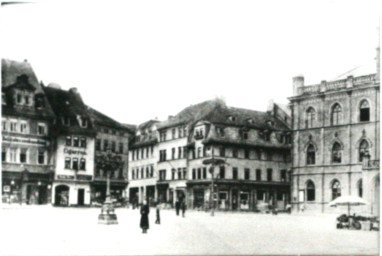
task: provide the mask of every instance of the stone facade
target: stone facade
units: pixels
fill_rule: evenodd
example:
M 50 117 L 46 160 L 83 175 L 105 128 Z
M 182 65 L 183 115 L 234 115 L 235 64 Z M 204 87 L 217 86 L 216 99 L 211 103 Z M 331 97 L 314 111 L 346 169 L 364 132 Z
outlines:
M 337 210 L 329 207 L 328 203 L 340 195 L 355 195 L 364 197 L 370 204 L 363 209 L 375 213 L 380 204 L 376 202 L 376 196 L 371 194 L 379 184 L 379 168 L 373 168 L 365 169 L 363 161 L 367 158 L 379 163 L 380 148 L 379 139 L 379 132 L 380 128 L 379 121 L 380 112 L 379 107 L 379 74 L 368 74 L 354 77 L 350 75 L 346 78 L 309 86 L 304 85 L 304 77 L 295 77 L 293 80 L 294 96 L 290 98 L 292 108 L 293 130 L 293 158 L 292 203 L 294 211 L 332 212 Z

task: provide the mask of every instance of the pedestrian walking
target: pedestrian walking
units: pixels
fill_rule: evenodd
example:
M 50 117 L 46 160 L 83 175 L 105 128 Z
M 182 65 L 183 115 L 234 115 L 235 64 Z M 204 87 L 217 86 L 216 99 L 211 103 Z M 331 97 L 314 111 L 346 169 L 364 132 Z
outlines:
M 156 219 L 155 224 L 160 224 L 160 205 L 161 204 L 157 203 L 156 210 Z
M 180 202 L 178 198 L 175 204 L 176 212 L 177 217 L 179 214 L 180 206 Z
M 186 205 L 185 201 L 183 200 L 181 204 L 182 216 L 183 217 L 185 217 Z
M 143 205 L 141 207 L 140 214 L 141 212 L 140 226 L 142 229 L 142 233 L 147 233 L 147 229 L 149 229 L 149 217 L 148 219 L 149 211 L 149 207 L 146 200 L 144 200 Z

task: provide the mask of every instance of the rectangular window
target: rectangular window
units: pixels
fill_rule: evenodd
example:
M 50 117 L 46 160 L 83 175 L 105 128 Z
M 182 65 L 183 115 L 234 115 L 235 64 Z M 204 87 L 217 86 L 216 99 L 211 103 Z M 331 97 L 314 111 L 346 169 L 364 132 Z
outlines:
M 175 139 L 176 137 L 176 130 L 174 127 L 172 130 L 172 139 Z
M 79 137 L 75 136 L 73 138 L 73 146 L 75 147 L 79 147 Z
M 24 96 L 26 106 L 27 105 L 29 105 L 30 101 L 29 100 L 29 96 Z
M 267 168 L 267 181 L 272 181 L 272 174 L 273 170 L 269 168 L 268 170 Z
M 66 146 L 71 146 L 72 142 L 71 136 L 67 136 L 66 139 Z
M 246 168 L 245 171 L 244 175 L 245 177 L 244 176 L 245 180 L 249 180 L 250 178 L 250 169 Z
M 255 153 L 255 159 L 257 160 L 261 160 L 261 151 L 260 150 L 256 150 Z
M 23 122 L 21 122 L 20 125 L 20 132 L 23 133 L 28 133 L 27 128 L 27 123 Z
M 13 132 L 17 132 L 17 122 L 13 121 L 11 121 L 10 126 L 10 131 Z
M 2 120 L 2 129 L 3 131 L 7 131 L 7 121 L 6 120 Z
M 272 153 L 270 151 L 266 151 L 265 154 L 266 160 L 268 161 L 272 161 Z
M 107 151 L 109 146 L 108 145 L 108 140 L 104 140 L 103 145 L 104 152 L 105 151 Z
M 220 166 L 219 174 L 219 178 L 221 179 L 225 179 L 225 167 L 224 166 Z
M 178 147 L 178 159 L 181 159 L 182 157 L 182 147 Z
M 265 195 L 264 191 L 260 190 L 257 190 L 257 199 L 258 201 L 262 201 L 265 200 Z
M 38 153 L 38 164 L 45 164 L 45 151 L 39 150 Z
M 62 117 L 62 121 L 64 126 L 70 126 L 70 117 Z
M 283 199 L 283 193 L 279 191 L 277 193 L 277 199 L 278 201 L 282 201 Z
M 97 139 L 96 141 L 96 145 L 94 146 L 96 146 L 96 150 L 99 151 L 101 150 L 101 139 Z
M 141 179 L 145 178 L 144 177 L 144 168 L 142 166 L 141 171 Z
M 202 177 L 202 172 L 201 168 L 198 168 L 198 177 L 196 178 L 201 179 Z
M 22 96 L 19 94 L 17 94 L 16 97 L 17 99 L 17 103 L 20 104 L 22 103 Z
M 114 152 L 115 152 L 116 148 L 116 143 L 117 142 L 113 141 L 111 143 L 111 151 Z
M 183 137 L 183 129 L 184 128 L 180 127 L 178 129 L 178 137 L 181 138 Z
M 206 179 L 207 177 L 207 169 L 205 166 L 203 169 L 203 179 Z
M 160 134 L 160 141 L 166 141 L 166 131 L 161 131 Z
M 172 148 L 172 159 L 175 159 L 175 155 L 176 149 L 174 148 Z
M 20 149 L 20 162 L 22 163 L 26 163 L 27 161 L 27 149 L 22 149 L 24 148 Z
M 182 169 L 180 168 L 179 167 L 177 171 L 178 171 L 177 175 L 178 173 L 178 179 L 181 180 L 182 178 Z
M 144 159 L 144 148 L 142 148 L 141 151 L 141 159 Z
M 149 178 L 150 176 L 150 171 L 148 165 L 146 168 L 146 178 Z
M 172 169 L 172 180 L 176 180 L 175 179 L 176 170 L 174 169 Z
M 185 168 L 183 168 L 183 179 L 187 179 L 187 169 Z
M 73 158 L 72 163 L 72 169 L 74 170 L 78 170 L 78 158 Z
M 235 158 L 239 157 L 238 156 L 238 150 L 234 148 L 232 152 L 232 156 Z
M 196 169 L 192 169 L 192 179 L 195 180 L 196 178 Z
M 187 158 L 187 148 L 185 145 L 183 148 L 183 158 Z
M 6 149 L 4 148 L 2 148 L 2 162 L 6 162 L 7 161 L 6 156 L 7 156 L 6 151 Z
M 11 149 L 10 150 L 10 155 L 9 153 L 10 158 L 10 162 L 15 163 L 17 162 L 17 149 L 13 148 Z
M 256 169 L 256 179 L 257 181 L 261 181 L 261 169 Z
M 370 119 L 370 109 L 368 108 L 361 108 L 360 111 L 360 120 L 361 122 L 365 121 L 369 121 Z
M 71 169 L 71 158 L 67 157 L 65 159 L 65 169 Z
M 81 158 L 80 163 L 80 170 L 86 170 L 86 159 L 85 158 Z
M 233 168 L 232 172 L 233 170 L 232 177 L 234 179 L 238 179 L 238 168 L 237 167 L 233 167 Z
M 220 157 L 225 157 L 225 148 L 224 147 L 220 147 L 220 148 L 219 152 L 220 150 L 219 154 L 220 152 Z
M 38 124 L 38 135 L 46 135 L 46 125 L 44 124 Z
M 245 159 L 249 159 L 250 157 L 250 151 L 247 149 L 245 149 Z
M 85 137 L 81 137 L 81 145 L 79 145 L 83 148 L 86 148 L 87 143 L 86 142 L 86 138 Z
M 119 153 L 123 154 L 124 152 L 124 144 L 123 143 L 119 143 Z
M 150 167 L 150 177 L 154 177 L 154 167 L 152 164 Z
M 287 181 L 286 178 L 287 180 L 286 174 L 286 170 L 284 169 L 280 171 L 280 181 L 282 182 L 286 182 Z
M 198 147 L 197 156 L 199 159 L 201 157 L 202 149 L 201 147 Z

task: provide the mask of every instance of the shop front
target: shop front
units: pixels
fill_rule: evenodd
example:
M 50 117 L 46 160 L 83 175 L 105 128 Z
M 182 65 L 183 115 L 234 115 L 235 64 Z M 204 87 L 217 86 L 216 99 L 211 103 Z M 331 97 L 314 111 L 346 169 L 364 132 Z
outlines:
M 56 179 L 53 184 L 52 204 L 56 206 L 89 206 L 91 203 L 91 183 L 92 175 L 57 175 Z
M 102 180 L 94 180 L 92 184 L 91 194 L 91 198 L 92 204 L 93 205 L 97 206 L 102 205 L 106 198 L 106 181 Z M 126 203 L 126 199 L 124 193 L 125 190 L 127 186 L 127 182 L 114 181 L 110 181 L 110 191 L 111 199 L 115 204 L 119 205 L 123 205 Z

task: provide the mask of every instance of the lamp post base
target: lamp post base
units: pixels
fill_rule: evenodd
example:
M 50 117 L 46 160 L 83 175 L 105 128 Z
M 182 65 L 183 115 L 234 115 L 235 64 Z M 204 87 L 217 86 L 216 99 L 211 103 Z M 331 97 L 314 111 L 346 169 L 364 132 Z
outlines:
M 118 224 L 117 217 L 117 216 L 114 212 L 114 208 L 112 202 L 106 200 L 102 207 L 101 211 L 101 215 L 100 213 L 98 219 L 98 224 L 106 224 L 104 225 Z

